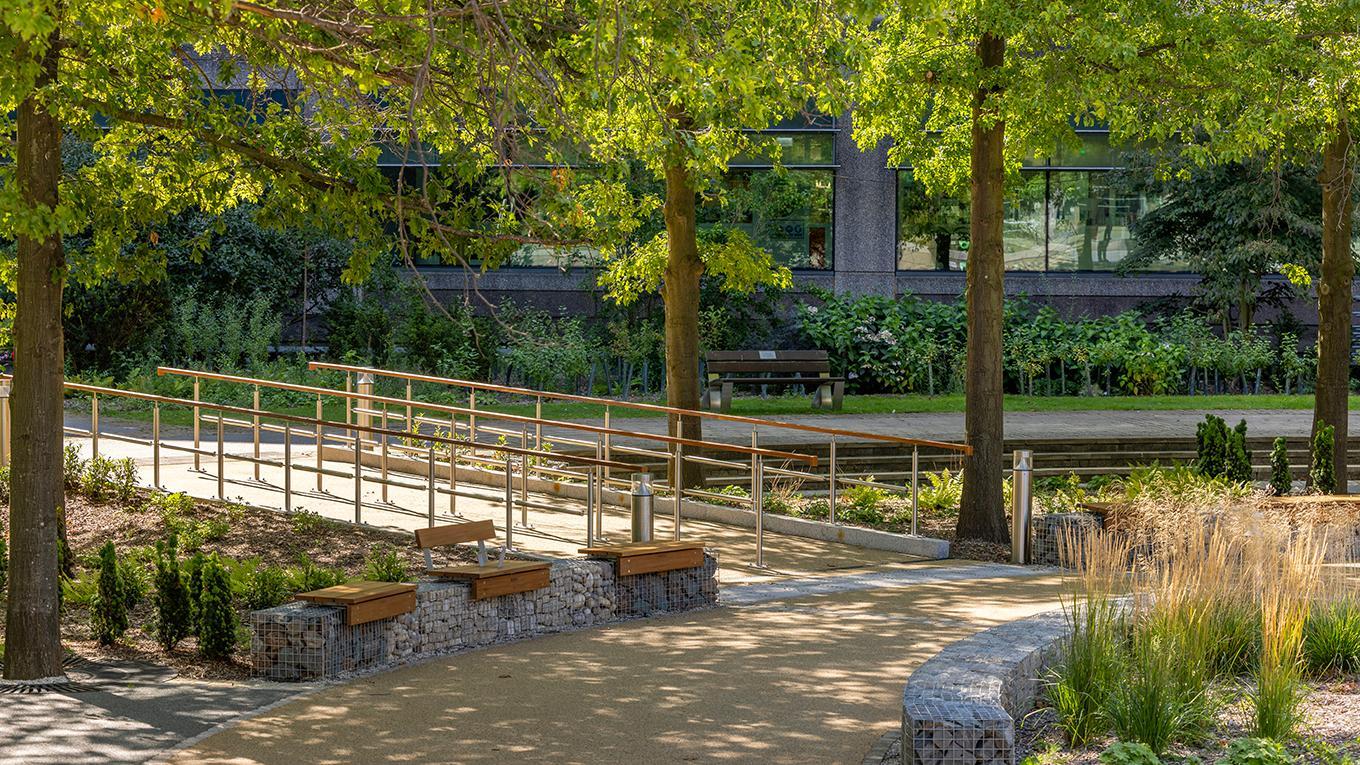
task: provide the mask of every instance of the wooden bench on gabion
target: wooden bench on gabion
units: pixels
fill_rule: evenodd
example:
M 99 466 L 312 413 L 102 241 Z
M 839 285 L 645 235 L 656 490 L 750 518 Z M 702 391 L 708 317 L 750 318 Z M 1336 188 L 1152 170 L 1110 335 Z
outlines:
M 318 590 L 296 594 L 296 599 L 323 605 L 344 606 L 346 614 L 346 626 L 353 626 L 412 612 L 416 605 L 416 585 L 408 583 L 396 583 L 369 581 L 355 581 Z
M 707 390 L 702 402 L 709 408 L 726 412 L 730 410 L 733 387 L 737 385 L 801 385 L 814 387 L 812 406 L 817 409 L 828 405 L 834 410 L 840 410 L 843 402 L 845 377 L 831 377 L 828 353 L 822 350 L 745 350 L 741 351 L 717 351 L 706 354 Z
M 417 546 L 425 554 L 426 574 L 434 577 L 467 581 L 471 587 L 471 599 L 477 600 L 546 588 L 549 584 L 549 564 L 545 562 L 525 561 L 505 561 L 503 547 L 497 563 L 488 563 L 485 541 L 496 537 L 493 521 L 485 520 L 418 529 L 415 533 Z M 453 545 L 473 541 L 478 544 L 478 563 L 452 566 L 436 567 L 430 553 L 431 548 Z
M 580 548 L 579 552 L 590 557 L 615 559 L 616 571 L 619 576 L 627 576 L 699 567 L 704 564 L 704 544 L 700 542 L 671 541 L 667 542 L 636 542 Z

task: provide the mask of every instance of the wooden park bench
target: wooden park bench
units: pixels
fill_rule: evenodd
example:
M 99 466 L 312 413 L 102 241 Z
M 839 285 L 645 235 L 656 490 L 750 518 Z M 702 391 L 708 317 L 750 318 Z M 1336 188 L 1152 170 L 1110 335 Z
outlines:
M 347 626 L 353 626 L 395 616 L 413 611 L 416 605 L 416 585 L 408 583 L 396 583 L 369 581 L 355 581 L 318 590 L 296 594 L 296 599 L 323 605 L 345 606 Z
M 579 552 L 590 557 L 616 559 L 618 577 L 668 571 L 703 566 L 705 545 L 701 542 L 672 541 L 668 542 L 636 542 L 580 548 Z
M 549 584 L 549 563 L 533 561 L 504 561 L 504 547 L 496 563 L 488 563 L 485 541 L 496 537 L 493 521 L 485 520 L 418 529 L 415 533 L 417 546 L 424 553 L 427 576 L 467 581 L 471 586 L 471 598 L 477 600 L 546 588 Z M 430 552 L 431 548 L 458 544 L 473 541 L 478 545 L 478 563 L 440 567 L 435 566 Z
M 832 410 L 841 410 L 844 393 L 845 377 L 831 377 L 828 353 L 820 350 L 768 351 L 747 350 L 743 351 L 717 351 L 708 353 L 705 358 L 707 370 L 707 390 L 704 400 L 706 407 L 724 412 L 730 411 L 733 387 L 737 385 L 794 385 L 815 386 L 812 402 L 814 409 L 829 405 Z

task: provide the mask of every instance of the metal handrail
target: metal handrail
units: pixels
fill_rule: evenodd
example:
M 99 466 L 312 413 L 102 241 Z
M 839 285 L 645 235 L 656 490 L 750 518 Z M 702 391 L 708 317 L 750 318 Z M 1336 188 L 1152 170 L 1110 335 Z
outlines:
M 560 393 L 488 383 L 328 362 L 312 361 L 307 366 L 312 370 L 327 370 L 379 376 L 539 398 L 586 403 L 682 416 L 689 416 L 740 423 L 763 427 L 781 428 L 825 435 L 881 441 L 919 447 L 929 447 L 971 455 L 972 447 L 966 444 L 905 437 L 869 432 L 848 430 L 722 413 L 619 400 L 576 394 Z
M 537 426 L 577 430 L 603 435 L 659 441 L 675 445 L 690 446 L 718 451 L 729 451 L 747 455 L 802 462 L 815 467 L 820 463 L 817 456 L 787 451 L 692 439 L 662 434 L 644 433 L 582 423 L 552 420 L 526 415 L 518 415 L 437 403 L 383 396 L 377 394 L 338 390 L 256 378 L 169 367 L 157 367 L 157 375 L 174 375 L 280 389 L 317 395 L 381 403 L 424 410 L 466 415 L 486 419 L 495 419 Z M 342 427 L 353 427 L 345 422 Z M 411 433 L 402 433 L 407 438 Z

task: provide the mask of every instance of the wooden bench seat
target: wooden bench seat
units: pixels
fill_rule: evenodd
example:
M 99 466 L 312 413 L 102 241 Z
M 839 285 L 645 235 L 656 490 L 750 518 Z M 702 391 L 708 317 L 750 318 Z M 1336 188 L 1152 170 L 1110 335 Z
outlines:
M 416 544 L 424 553 L 427 575 L 469 582 L 471 589 L 471 599 L 478 600 L 546 588 L 549 584 L 549 563 L 533 561 L 505 561 L 503 547 L 499 560 L 494 563 L 488 563 L 484 541 L 495 537 L 495 528 L 492 520 L 458 523 L 419 529 L 415 532 Z M 430 553 L 431 548 L 473 541 L 478 543 L 478 563 L 436 567 Z
M 826 351 L 819 350 L 805 351 L 792 350 L 788 351 L 716 351 L 706 354 L 707 389 L 702 401 L 705 406 L 729 412 L 734 385 L 801 385 L 815 388 L 811 403 L 815 409 L 827 406 L 839 411 L 843 401 L 845 378 L 831 376 L 829 358 Z
M 352 626 L 395 616 L 413 611 L 416 605 L 416 585 L 408 583 L 397 583 L 366 581 L 356 581 L 308 592 L 296 594 L 296 599 L 317 604 L 343 606 L 346 610 L 346 624 Z
M 700 542 L 673 541 L 669 542 L 638 542 L 580 548 L 578 552 L 591 557 L 616 559 L 618 576 L 627 576 L 668 571 L 702 566 L 704 561 L 704 544 Z

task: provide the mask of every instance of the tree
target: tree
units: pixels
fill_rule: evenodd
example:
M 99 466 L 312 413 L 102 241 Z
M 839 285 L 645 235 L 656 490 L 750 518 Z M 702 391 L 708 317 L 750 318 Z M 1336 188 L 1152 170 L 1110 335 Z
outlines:
M 849 4 L 860 11 L 852 31 L 856 141 L 867 147 L 891 140 L 889 163 L 909 167 L 926 194 L 950 193 L 968 185 L 970 221 L 967 269 L 967 349 L 965 439 L 973 451 L 967 462 L 957 536 L 1003 542 L 1009 539 L 1002 496 L 1003 398 L 1002 338 L 1004 285 L 1003 206 L 1008 175 L 1014 181 L 1024 158 L 1051 155 L 1059 144 L 1076 142 L 1074 127 L 1093 119 L 1091 104 L 1102 97 L 1082 75 L 1088 58 L 1103 59 L 1124 48 L 1125 23 L 1101 4 L 1070 0 L 1056 4 L 1036 2 L 882 2 Z
M 576 68 L 599 73 L 591 87 L 582 89 L 575 104 L 593 158 L 613 163 L 637 162 L 665 184 L 660 201 L 651 196 L 638 201 L 621 191 L 613 196 L 631 206 L 628 227 L 636 231 L 639 217 L 661 206 L 665 231 L 646 241 L 631 241 L 606 251 L 607 269 L 601 280 L 610 296 L 623 304 L 659 289 L 663 299 L 668 404 L 694 410 L 700 406 L 699 351 L 700 284 L 705 273 L 719 278 L 731 292 L 749 292 L 761 285 L 789 286 L 791 274 L 739 229 L 719 226 L 701 229 L 696 211 L 699 195 L 713 193 L 730 160 L 740 153 L 767 147 L 748 129 L 772 125 L 803 111 L 818 90 L 818 41 L 826 38 L 827 11 L 822 2 L 791 3 L 778 0 L 703 0 L 678 6 L 666 0 L 626 0 L 616 3 L 600 3 L 588 13 L 595 21 L 582 32 Z M 702 434 L 698 417 L 671 417 L 671 433 L 697 439 Z M 626 177 L 626 170 L 615 170 L 615 178 Z
M 1321 197 L 1316 178 L 1316 167 L 1288 165 L 1273 168 L 1269 157 L 1254 156 L 1245 160 L 1206 166 L 1182 159 L 1161 157 L 1145 152 L 1126 152 L 1125 168 L 1117 173 L 1117 183 L 1129 191 L 1161 195 L 1163 203 L 1148 211 L 1133 228 L 1136 249 L 1117 266 L 1120 273 L 1152 268 L 1166 262 L 1185 262 L 1200 276 L 1200 300 L 1219 314 L 1225 336 L 1234 324 L 1243 332 L 1251 329 L 1258 304 L 1281 305 L 1298 294 L 1290 282 L 1268 282 L 1266 277 L 1280 273 L 1284 264 L 1300 265 L 1315 272 L 1321 245 Z
M 1331 425 L 1337 475 L 1345 477 L 1350 363 L 1352 288 L 1355 266 L 1350 237 L 1354 212 L 1354 163 L 1359 155 L 1350 129 L 1360 107 L 1360 90 L 1354 86 L 1354 72 L 1360 61 L 1360 34 L 1353 5 L 1343 0 L 1310 0 L 1302 3 L 1262 4 L 1236 0 L 1205 5 L 1154 3 L 1158 11 L 1128 30 L 1129 45 L 1150 51 L 1149 55 L 1108 62 L 1093 75 L 1110 78 L 1123 97 L 1105 105 L 1114 138 L 1177 146 L 1178 154 L 1202 165 L 1266 157 L 1279 178 L 1290 165 L 1319 167 L 1316 180 L 1321 199 L 1320 258 L 1314 277 L 1318 306 L 1318 367 L 1313 424 L 1314 437 Z M 1338 480 L 1337 491 L 1345 492 L 1345 480 Z
M 172 0 L 149 5 L 131 0 L 6 0 L 0 4 L 0 109 L 14 138 L 0 150 L 0 236 L 12 242 L 15 354 L 10 594 L 6 617 L 5 676 L 20 679 L 61 675 L 56 544 L 62 505 L 62 302 L 64 282 L 153 281 L 166 273 L 157 227 L 192 209 L 213 215 L 249 201 L 265 220 L 285 220 L 355 244 L 345 275 L 359 281 L 376 259 L 391 256 L 391 230 L 405 259 L 413 250 L 458 262 L 496 263 L 524 244 L 572 241 L 589 216 L 569 215 L 551 220 L 508 205 L 488 167 L 504 167 L 514 146 L 536 141 L 514 131 L 526 122 L 553 123 L 559 70 L 544 52 L 582 22 L 570 3 L 550 1 L 529 7 L 422 8 L 397 14 L 363 1 L 333 0 L 298 9 L 257 3 Z M 91 144 L 91 161 L 65 174 L 60 153 L 64 133 Z M 407 165 L 392 178 L 375 161 L 384 150 Z

